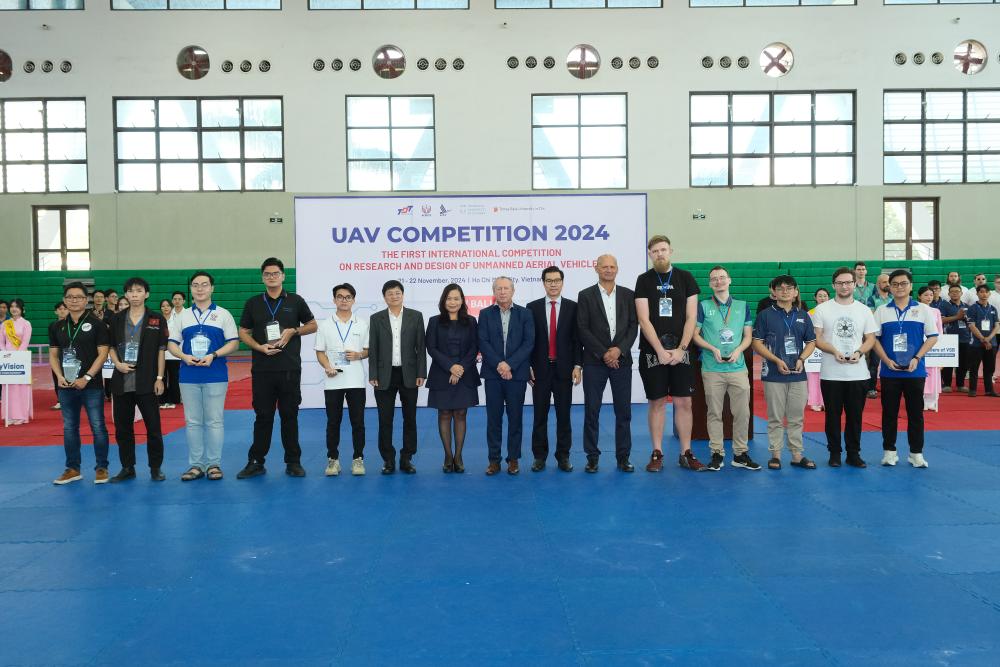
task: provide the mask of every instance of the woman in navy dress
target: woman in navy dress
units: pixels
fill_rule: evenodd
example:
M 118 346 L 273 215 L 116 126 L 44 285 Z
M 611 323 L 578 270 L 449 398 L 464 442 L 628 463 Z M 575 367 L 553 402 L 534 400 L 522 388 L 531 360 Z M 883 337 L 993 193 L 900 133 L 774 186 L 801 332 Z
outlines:
M 467 428 L 466 421 L 467 409 L 478 404 L 478 389 L 480 379 L 476 364 L 478 352 L 477 321 L 469 315 L 462 288 L 456 284 L 450 284 L 444 288 L 439 304 L 439 314 L 430 318 L 426 335 L 426 347 L 432 361 L 426 385 L 429 391 L 428 406 L 439 409 L 438 425 L 445 456 L 443 472 L 464 472 L 462 453 Z M 452 432 L 454 432 L 454 454 L 452 450 Z

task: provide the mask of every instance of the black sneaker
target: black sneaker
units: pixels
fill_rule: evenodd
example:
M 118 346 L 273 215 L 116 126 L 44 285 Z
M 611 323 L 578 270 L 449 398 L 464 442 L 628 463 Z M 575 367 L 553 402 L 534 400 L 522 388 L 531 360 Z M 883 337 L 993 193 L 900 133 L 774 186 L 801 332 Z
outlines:
M 113 483 L 118 483 L 130 480 L 135 479 L 136 475 L 134 467 L 130 466 L 122 468 L 115 476 L 111 477 L 110 482 Z
M 386 475 L 390 475 L 395 473 L 395 466 L 393 462 L 386 461 L 383 466 L 381 470 L 381 474 Z
M 557 464 L 559 470 L 563 472 L 572 472 L 574 468 L 567 457 L 558 461 Z
M 761 466 L 750 458 L 748 453 L 744 453 L 733 457 L 732 465 L 738 468 L 742 468 L 754 471 L 761 470 Z
M 414 474 L 417 472 L 415 467 L 410 460 L 401 460 L 399 464 L 399 468 L 401 472 L 408 474 Z
M 531 469 L 532 472 L 539 472 L 544 470 L 546 465 L 545 460 L 536 458 L 533 462 Z
M 588 458 L 587 464 L 585 468 L 585 473 L 596 473 L 598 470 L 598 458 Z
M 724 456 L 720 453 L 713 452 L 710 461 L 705 467 L 706 471 L 719 472 L 724 466 Z
M 627 473 L 633 473 L 635 470 L 634 466 L 629 459 L 623 459 L 617 462 L 617 467 L 619 471 Z
M 302 467 L 300 463 L 288 463 L 286 466 L 286 475 L 293 477 L 306 477 L 306 470 Z
M 251 461 L 237 474 L 237 479 L 246 479 L 265 474 L 266 470 L 263 464 Z

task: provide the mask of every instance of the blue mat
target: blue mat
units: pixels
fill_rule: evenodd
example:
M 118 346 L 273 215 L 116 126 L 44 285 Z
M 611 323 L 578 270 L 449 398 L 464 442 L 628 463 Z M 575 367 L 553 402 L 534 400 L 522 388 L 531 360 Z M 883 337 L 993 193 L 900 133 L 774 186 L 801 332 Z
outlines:
M 306 479 L 286 478 L 277 432 L 265 477 L 237 482 L 250 439 L 252 412 L 227 412 L 224 482 L 179 482 L 187 461 L 183 430 L 167 437 L 166 483 L 153 484 L 144 473 L 127 485 L 93 486 L 92 449 L 84 448 L 85 481 L 61 488 L 50 485 L 63 468 L 59 447 L 0 447 L 0 664 L 93 665 L 366 665 L 996 665 L 1000 642 L 1000 432 L 928 433 L 926 451 L 930 469 L 880 468 L 880 434 L 865 433 L 863 451 L 871 469 L 828 469 L 822 434 L 807 434 L 807 454 L 821 463 L 818 470 L 689 472 L 676 467 L 677 443 L 668 439 L 663 474 L 644 473 L 649 450 L 645 408 L 635 406 L 633 475 L 614 470 L 611 408 L 603 413 L 601 472 L 587 476 L 580 447 L 582 410 L 574 407 L 574 472 L 530 473 L 530 428 L 526 430 L 521 475 L 485 477 L 485 415 L 481 407 L 470 412 L 465 475 L 443 475 L 435 412 L 421 408 L 418 475 L 380 476 L 374 410 L 368 410 L 367 477 L 325 478 L 324 413 L 312 410 L 300 414 Z M 760 420 L 751 453 L 760 462 L 768 458 Z M 346 425 L 341 457 L 348 462 L 351 442 Z M 707 443 L 695 443 L 696 454 L 707 460 Z

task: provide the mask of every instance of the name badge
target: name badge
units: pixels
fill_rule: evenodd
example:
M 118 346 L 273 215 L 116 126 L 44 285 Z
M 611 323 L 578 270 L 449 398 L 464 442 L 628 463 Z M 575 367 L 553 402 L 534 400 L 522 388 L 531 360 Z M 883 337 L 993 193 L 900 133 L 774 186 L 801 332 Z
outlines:
M 191 340 L 191 353 L 193 357 L 200 358 L 205 357 L 209 353 L 210 343 L 210 339 L 206 336 L 202 334 L 196 334 Z
M 268 343 L 275 343 L 281 339 L 281 327 L 279 322 L 275 321 L 271 321 L 265 324 L 265 332 Z
M 664 317 L 672 317 L 672 298 L 668 297 L 663 297 L 659 299 L 659 316 Z
M 988 333 L 992 328 L 989 319 L 983 319 L 980 324 L 980 332 L 984 334 Z
M 957 320 L 957 324 L 958 328 L 963 329 L 967 328 L 966 323 L 965 321 L 960 319 L 961 320 Z
M 335 367 L 339 368 L 346 367 L 350 363 L 346 355 L 346 351 L 336 351 L 332 353 L 333 357 L 333 363 Z
M 797 356 L 799 351 L 798 350 L 797 339 L 793 336 L 786 336 L 784 339 L 784 348 L 785 354 L 789 355 L 793 355 Z
M 904 332 L 903 334 L 897 334 L 893 335 L 892 346 L 893 344 L 893 352 L 906 352 L 908 348 L 907 343 L 907 336 Z
M 81 366 L 80 362 L 76 355 L 75 350 L 69 348 L 63 351 L 62 369 L 64 378 L 70 383 L 78 379 Z
M 134 365 L 138 362 L 139 344 L 135 342 L 128 342 L 125 346 L 123 357 L 123 363 L 130 365 Z

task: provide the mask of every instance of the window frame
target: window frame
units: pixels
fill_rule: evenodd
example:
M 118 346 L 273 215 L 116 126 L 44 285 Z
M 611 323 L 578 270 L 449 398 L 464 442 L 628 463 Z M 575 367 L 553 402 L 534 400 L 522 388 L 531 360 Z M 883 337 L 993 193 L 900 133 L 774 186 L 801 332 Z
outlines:
M 751 9 L 769 9 L 793 7 L 852 7 L 857 6 L 859 0 L 853 0 L 849 3 L 839 3 L 817 4 L 813 3 L 803 4 L 806 0 L 796 0 L 795 4 L 753 5 L 746 5 L 747 0 L 740 0 L 741 4 L 725 5 L 702 5 L 694 4 L 694 0 L 689 0 L 688 7 L 694 9 L 740 9 L 744 8 Z
M 25 0 L 28 6 L 26 7 L 6 8 L 8 9 L 0 8 L 0 11 L 82 11 L 86 9 L 86 0 L 81 0 L 81 7 L 32 7 L 31 5 L 33 0 Z
M 88 193 L 90 184 L 89 163 L 89 138 L 87 122 L 87 97 L 26 97 L 28 98 L 14 97 L 0 99 L 0 151 L 0 191 L 0 196 L 5 194 L 46 195 L 53 194 Z M 44 189 L 40 191 L 10 192 L 7 188 L 8 167 L 11 163 L 6 148 L 7 134 L 28 134 L 41 132 L 43 136 L 43 160 L 13 161 L 14 165 L 44 165 Z M 41 128 L 34 128 L 10 130 L 6 129 L 5 106 L 6 102 L 41 102 L 43 109 L 43 124 Z M 49 143 L 48 133 L 80 133 L 84 134 L 86 157 L 82 160 L 48 160 Z M 49 171 L 47 167 L 52 164 L 81 164 L 85 165 L 86 185 L 83 190 L 51 190 L 49 183 Z M 62 128 L 48 129 L 48 102 L 82 102 L 84 106 L 84 126 L 80 128 Z
M 883 5 L 888 7 L 899 6 L 917 6 L 922 5 L 929 6 L 952 5 L 979 5 L 1000 4 L 1000 0 L 989 0 L 986 2 L 975 2 L 971 1 L 959 2 L 942 2 L 942 0 L 918 0 L 890 2 L 886 0 L 883 0 Z
M 229 8 L 228 5 L 229 0 L 222 0 L 223 7 L 208 8 L 194 7 L 187 7 L 175 8 L 170 6 L 172 0 L 165 0 L 168 6 L 164 7 L 138 8 L 132 7 L 131 8 L 115 7 L 114 0 L 108 0 L 111 11 L 121 11 L 126 12 L 135 11 L 142 12 L 165 11 L 181 11 L 190 12 L 213 11 L 281 11 L 283 8 L 283 0 L 277 0 L 279 7 L 249 7 L 245 8 L 241 7 Z M 140 99 L 149 99 L 147 98 L 137 98 Z
M 41 252 L 55 252 L 51 249 L 39 249 L 38 213 L 42 210 L 53 211 L 58 210 L 60 215 L 60 240 L 61 268 L 52 270 L 67 271 L 67 252 L 87 252 L 89 262 L 92 266 L 91 250 L 92 240 L 92 229 L 89 212 L 90 205 L 39 205 L 32 205 L 32 232 L 33 254 L 33 266 L 35 271 L 43 271 L 39 267 L 39 257 Z M 72 210 L 86 210 L 88 214 L 88 248 L 67 248 L 66 222 L 67 212 Z
M 257 192 L 286 192 L 285 137 L 285 117 L 284 95 L 256 95 L 234 96 L 216 96 L 125 96 L 112 98 L 112 123 L 114 159 L 114 173 L 115 191 L 120 194 L 133 193 L 155 193 L 160 194 L 206 192 L 234 193 Z M 203 157 L 203 133 L 216 130 L 239 131 L 240 142 L 241 188 L 231 190 L 205 190 L 204 185 L 204 164 L 230 163 L 237 160 L 229 158 L 215 158 L 207 159 Z M 234 127 L 220 128 L 211 127 L 207 128 L 202 124 L 202 102 L 207 100 L 235 100 L 239 102 L 240 124 Z M 199 187 L 195 190 L 162 190 L 160 164 L 182 163 L 187 164 L 192 162 L 198 163 Z M 175 100 L 194 101 L 196 105 L 196 126 L 183 128 L 161 128 L 159 124 L 160 102 L 164 100 Z M 281 131 L 281 158 L 245 158 L 245 133 L 249 131 Z M 131 128 L 119 128 L 117 114 L 119 101 L 137 101 L 152 100 L 154 104 L 154 123 L 153 127 Z M 160 157 L 161 133 L 188 133 L 197 132 L 198 157 L 193 159 L 164 159 Z M 157 157 L 152 159 L 120 159 L 118 152 L 119 148 L 118 133 L 154 133 Z M 281 126 L 245 126 L 244 121 L 243 103 L 247 100 L 277 100 L 281 106 Z M 156 190 L 120 190 L 119 169 L 120 164 L 156 164 Z M 282 185 L 281 189 L 246 189 L 246 164 L 272 163 L 281 162 Z
M 624 9 L 628 10 L 649 9 L 663 9 L 663 0 L 658 0 L 659 6 L 635 6 L 631 7 L 627 6 L 608 7 L 608 0 L 604 0 L 604 6 L 572 7 L 552 7 L 553 0 L 548 0 L 549 7 L 498 7 L 496 1 L 494 0 L 494 10 L 503 11 L 559 10 L 597 10 L 604 9 L 619 10 Z
M 362 7 L 353 8 L 313 7 L 313 0 L 307 0 L 307 10 L 310 11 L 461 11 L 470 9 L 471 0 L 466 0 L 466 7 L 418 7 L 417 5 L 420 0 L 413 0 L 414 7 L 379 7 L 369 8 L 364 6 L 366 0 L 359 0 Z
M 933 243 L 933 260 L 940 259 L 940 197 L 917 197 L 887 196 L 883 199 L 883 248 L 882 255 L 884 261 L 913 261 L 913 243 Z M 931 202 L 934 206 L 933 225 L 934 239 L 913 239 L 912 224 L 912 204 L 921 202 Z M 905 239 L 886 239 L 885 234 L 885 221 L 884 206 L 889 203 L 902 203 L 906 204 Z M 890 243 L 896 244 L 905 243 L 906 257 L 901 260 L 885 260 L 885 246 Z

